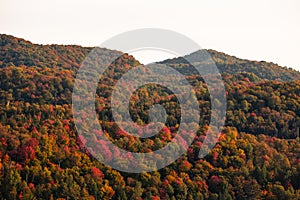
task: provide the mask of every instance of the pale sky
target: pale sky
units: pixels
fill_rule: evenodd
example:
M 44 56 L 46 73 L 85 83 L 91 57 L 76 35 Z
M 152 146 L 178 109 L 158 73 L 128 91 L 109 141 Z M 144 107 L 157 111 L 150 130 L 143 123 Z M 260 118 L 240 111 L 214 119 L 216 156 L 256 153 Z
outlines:
M 185 35 L 195 41 L 203 48 L 212 49 L 242 58 L 253 60 L 263 60 L 277 63 L 282 66 L 287 66 L 300 70 L 300 1 L 296 0 L 264 0 L 251 0 L 246 1 L 240 0 L 188 0 L 184 1 L 168 0 L 128 0 L 124 1 L 108 0 L 86 0 L 82 1 L 74 0 L 0 0 L 0 33 L 10 34 L 19 37 L 41 44 L 76 44 L 86 46 L 96 46 L 113 36 L 126 31 L 141 28 L 162 28 L 172 30 Z M 146 52 L 136 54 L 138 60 L 146 62 L 160 60 L 172 55 L 160 53 Z

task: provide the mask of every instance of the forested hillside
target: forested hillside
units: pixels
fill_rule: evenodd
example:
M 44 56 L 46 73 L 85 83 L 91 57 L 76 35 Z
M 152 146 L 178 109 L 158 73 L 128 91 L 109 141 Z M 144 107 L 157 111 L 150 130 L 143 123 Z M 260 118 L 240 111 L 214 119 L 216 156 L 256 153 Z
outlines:
M 214 50 L 207 50 L 216 64 L 220 72 L 232 75 L 241 73 L 245 73 L 245 72 L 254 74 L 261 79 L 270 80 L 287 81 L 296 80 L 300 80 L 300 72 L 293 69 L 285 67 L 281 67 L 276 64 L 268 62 L 262 61 L 252 61 L 244 59 L 240 59 L 234 56 L 230 56 L 224 53 L 218 52 Z M 180 58 L 169 59 L 161 62 L 161 63 L 168 64 L 181 69 L 185 71 L 189 71 L 189 67 L 190 65 L 184 57 L 178 57 Z M 191 60 L 197 61 L 201 62 L 201 59 L 196 57 L 200 54 L 197 52 L 195 52 L 186 56 Z
M 294 70 L 284 68 L 272 63 L 243 60 L 213 50 L 208 50 L 222 74 L 227 94 L 227 112 L 226 125 L 215 147 L 205 158 L 201 159 L 197 157 L 208 129 L 211 105 L 209 92 L 200 75 L 191 75 L 191 66 L 183 59 L 179 58 L 163 61 L 184 74 L 195 90 L 201 113 L 200 127 L 196 137 L 186 153 L 173 164 L 154 172 L 135 174 L 121 172 L 105 166 L 95 159 L 84 146 L 84 141 L 78 137 L 74 123 L 72 107 L 72 94 L 76 73 L 82 61 L 92 49 L 73 45 L 38 45 L 9 35 L 0 35 L 0 199 L 153 199 L 300 199 L 300 143 L 297 139 L 297 127 L 300 127 L 300 73 Z M 106 71 L 104 77 L 100 78 L 96 96 L 95 108 L 106 136 L 118 146 L 132 152 L 150 152 L 164 146 L 174 138 L 180 122 L 180 111 L 176 96 L 166 88 L 156 85 L 141 88 L 134 93 L 130 100 L 130 112 L 134 121 L 142 125 L 149 122 L 149 108 L 154 104 L 158 103 L 164 106 L 168 115 L 165 127 L 154 138 L 140 139 L 120 130 L 113 120 L 110 107 L 110 97 L 115 84 L 123 74 L 140 63 L 128 54 L 122 54 Z M 105 153 L 108 160 L 116 153 L 106 149 L 101 140 L 95 140 Z M 107 49 L 101 49 L 104 55 L 110 56 L 117 52 Z

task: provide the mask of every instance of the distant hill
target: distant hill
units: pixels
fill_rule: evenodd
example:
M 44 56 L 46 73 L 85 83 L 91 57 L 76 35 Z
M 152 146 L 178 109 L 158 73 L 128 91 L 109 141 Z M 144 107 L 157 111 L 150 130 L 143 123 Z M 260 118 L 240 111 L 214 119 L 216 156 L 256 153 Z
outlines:
M 11 66 L 17 66 L 24 65 L 28 66 L 51 67 L 49 68 L 57 67 L 65 69 L 77 69 L 88 54 L 94 47 L 84 47 L 76 45 L 44 45 L 34 44 L 29 41 L 9 35 L 0 34 L 0 67 Z M 213 50 L 208 50 L 212 58 L 215 62 L 221 73 L 228 74 L 252 73 L 261 79 L 285 81 L 300 80 L 300 72 L 297 71 L 291 68 L 281 67 L 276 64 L 262 61 L 260 62 L 241 59 Z M 181 57 L 170 59 L 160 62 L 161 63 L 170 64 L 183 71 L 190 71 L 187 67 L 187 61 Z M 195 60 L 200 59 L 196 57 L 197 52 L 187 55 Z M 115 53 L 116 51 L 103 48 L 103 51 L 107 53 Z
M 243 73 L 251 73 L 255 74 L 258 78 L 268 80 L 288 81 L 295 80 L 300 80 L 300 72 L 295 70 L 291 68 L 282 67 L 278 65 L 271 62 L 260 61 L 252 61 L 244 59 L 236 58 L 238 57 L 228 55 L 214 50 L 207 50 L 211 57 L 215 62 L 219 70 L 222 74 L 226 73 L 231 75 Z M 189 63 L 184 58 L 180 57 L 178 58 L 168 59 L 159 63 L 167 64 L 171 65 L 186 72 L 190 71 L 189 67 Z M 196 52 L 186 56 L 196 62 L 196 61 L 201 62 L 201 58 L 197 57 L 198 53 Z

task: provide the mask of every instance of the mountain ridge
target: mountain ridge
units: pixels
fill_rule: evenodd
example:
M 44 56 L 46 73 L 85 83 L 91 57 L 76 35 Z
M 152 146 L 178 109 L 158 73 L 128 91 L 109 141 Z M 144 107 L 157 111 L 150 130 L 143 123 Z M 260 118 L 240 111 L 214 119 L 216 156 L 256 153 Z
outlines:
M 206 50 L 213 60 L 218 68 L 221 74 L 229 74 L 233 75 L 245 72 L 253 73 L 262 79 L 271 80 L 287 81 L 296 80 L 300 80 L 300 72 L 292 68 L 283 67 L 276 64 L 272 62 L 250 60 L 238 58 L 235 56 L 229 55 L 225 53 L 214 50 L 210 49 Z M 202 60 L 196 57 L 202 54 L 200 50 L 183 57 L 179 57 L 165 60 L 157 63 L 168 64 L 178 68 L 181 65 L 186 67 L 187 66 L 192 67 L 185 58 L 188 58 L 188 60 L 193 60 L 194 63 L 198 59 L 201 64 Z M 184 71 L 189 71 L 185 69 Z
M 36 44 L 24 39 L 15 37 L 11 35 L 0 34 L 0 67 L 10 66 L 12 65 L 17 66 L 24 65 L 29 66 L 60 67 L 66 69 L 76 70 L 87 55 L 95 47 L 85 47 L 78 45 L 67 45 L 47 44 L 49 45 Z M 211 56 L 222 74 L 235 74 L 245 72 L 253 73 L 262 79 L 283 81 L 300 80 L 300 72 L 294 69 L 280 66 L 271 62 L 261 61 L 256 61 L 238 58 L 238 57 L 214 50 L 208 49 L 207 51 Z M 177 58 L 172 58 L 157 62 L 160 63 L 169 64 L 177 66 L 181 66 L 187 64 L 187 62 L 182 60 L 182 56 Z M 107 53 L 113 53 L 118 51 L 104 48 L 100 48 Z M 193 56 L 196 52 L 186 55 L 189 56 Z

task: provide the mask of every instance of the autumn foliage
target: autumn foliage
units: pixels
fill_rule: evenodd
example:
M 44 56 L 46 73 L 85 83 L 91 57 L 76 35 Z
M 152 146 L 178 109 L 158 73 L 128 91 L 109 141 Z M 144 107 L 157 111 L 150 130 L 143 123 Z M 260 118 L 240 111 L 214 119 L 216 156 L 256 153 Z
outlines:
M 148 199 L 300 199 L 300 146 L 296 132 L 300 120 L 300 73 L 271 63 L 242 60 L 216 51 L 209 51 L 220 69 L 225 83 L 227 98 L 227 113 L 226 124 L 216 145 L 205 158 L 199 159 L 198 154 L 206 137 L 210 116 L 210 96 L 206 84 L 199 75 L 191 75 L 192 68 L 180 58 L 166 61 L 170 66 L 184 74 L 195 90 L 199 104 L 201 114 L 199 124 L 199 129 L 191 145 L 187 147 L 187 152 L 169 166 L 157 171 L 138 174 L 124 173 L 103 165 L 93 157 L 91 151 L 85 148 L 86 138 L 78 137 L 73 119 L 72 100 L 73 82 L 80 64 L 91 49 L 78 46 L 50 45 L 36 45 L 22 39 L 0 34 L 0 199 Z M 115 145 L 132 152 L 151 152 L 164 146 L 175 137 L 180 121 L 180 108 L 176 96 L 166 88 L 156 85 L 140 88 L 131 96 L 129 109 L 133 121 L 144 126 L 149 122 L 149 108 L 156 103 L 163 105 L 168 115 L 165 126 L 155 137 L 141 139 L 121 130 L 113 120 L 110 105 L 111 92 L 118 79 L 129 70 L 139 64 L 132 56 L 125 54 L 116 60 L 99 80 L 96 96 L 95 108 L 103 130 L 93 130 L 95 144 L 104 155 L 106 160 L 116 162 L 113 157 L 121 152 L 111 152 L 99 136 L 105 134 Z M 108 56 L 117 52 L 103 48 L 103 54 Z

